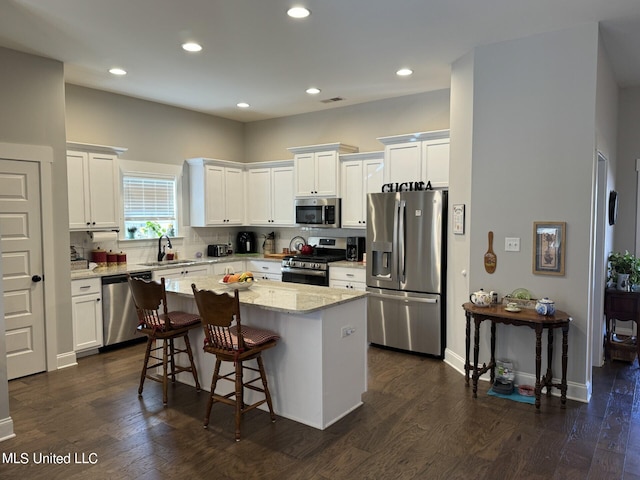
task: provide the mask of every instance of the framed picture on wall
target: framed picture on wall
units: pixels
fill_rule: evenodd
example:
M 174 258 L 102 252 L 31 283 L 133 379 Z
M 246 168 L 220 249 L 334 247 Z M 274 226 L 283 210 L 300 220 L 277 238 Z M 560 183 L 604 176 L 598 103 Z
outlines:
M 566 227 L 566 222 L 534 222 L 533 237 L 533 274 L 556 275 L 564 275 L 565 271 Z

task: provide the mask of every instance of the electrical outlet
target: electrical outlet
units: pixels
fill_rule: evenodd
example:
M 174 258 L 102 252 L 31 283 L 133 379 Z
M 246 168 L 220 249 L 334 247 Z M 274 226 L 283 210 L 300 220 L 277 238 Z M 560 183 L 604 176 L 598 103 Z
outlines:
M 348 326 L 344 326 L 346 327 L 342 327 L 341 331 L 341 335 L 343 338 L 352 335 L 354 332 L 355 334 L 356 329 L 354 327 Z
M 520 251 L 520 238 L 518 237 L 505 237 L 505 251 L 518 252 Z

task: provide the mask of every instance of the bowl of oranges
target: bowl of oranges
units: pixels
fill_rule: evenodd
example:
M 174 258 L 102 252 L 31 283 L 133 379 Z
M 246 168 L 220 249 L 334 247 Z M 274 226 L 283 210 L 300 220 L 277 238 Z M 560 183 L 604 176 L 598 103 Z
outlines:
M 230 289 L 234 289 L 243 290 L 250 288 L 255 282 L 252 272 L 242 272 L 244 273 L 231 274 L 227 274 L 218 282 L 221 284 Z

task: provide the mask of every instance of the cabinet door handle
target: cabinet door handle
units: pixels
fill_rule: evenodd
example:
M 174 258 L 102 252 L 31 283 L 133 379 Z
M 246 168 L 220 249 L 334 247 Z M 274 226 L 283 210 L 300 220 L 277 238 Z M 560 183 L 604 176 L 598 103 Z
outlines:
M 84 285 L 86 286 L 81 286 L 80 289 L 88 289 L 92 287 L 89 285 Z

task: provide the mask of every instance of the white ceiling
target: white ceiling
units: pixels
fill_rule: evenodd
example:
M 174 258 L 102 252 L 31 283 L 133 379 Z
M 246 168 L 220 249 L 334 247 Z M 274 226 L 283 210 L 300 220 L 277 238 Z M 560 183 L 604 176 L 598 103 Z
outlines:
M 640 0 L 71 0 L 0 0 L 0 46 L 56 59 L 65 63 L 65 79 L 69 83 L 123 94 L 246 122 L 290 115 L 435 90 L 449 88 L 451 63 L 477 46 L 600 20 L 604 43 L 620 87 L 640 86 Z M 295 21 L 285 15 L 292 4 L 303 4 L 313 12 L 309 18 Z M 198 41 L 205 48 L 199 54 L 188 54 L 179 47 L 186 40 Z M 394 71 L 404 66 L 414 69 L 412 77 L 398 78 Z M 125 77 L 115 77 L 106 72 L 115 65 L 129 71 Z M 323 90 L 318 96 L 309 96 L 304 90 L 313 85 Z M 344 101 L 327 104 L 320 101 L 335 97 L 344 97 Z M 248 110 L 235 107 L 240 100 L 252 105 Z

